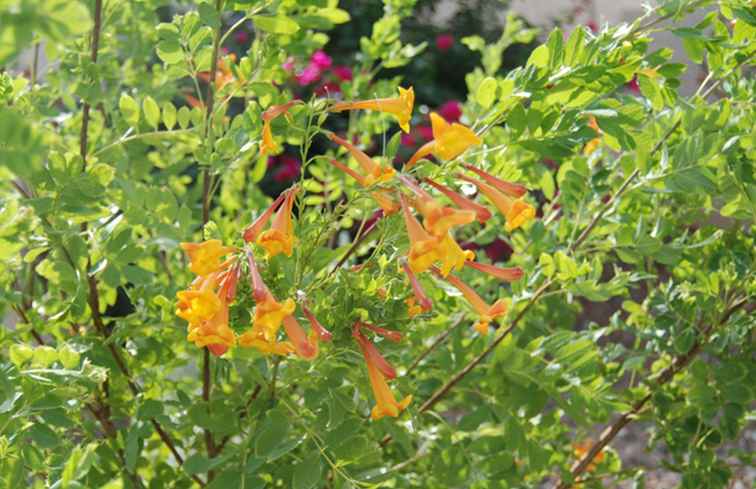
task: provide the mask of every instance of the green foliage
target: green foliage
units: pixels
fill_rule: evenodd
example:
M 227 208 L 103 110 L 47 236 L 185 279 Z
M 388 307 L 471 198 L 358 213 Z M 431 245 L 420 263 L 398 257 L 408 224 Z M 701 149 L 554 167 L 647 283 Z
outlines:
M 645 422 L 661 468 L 681 474 L 681 488 L 727 488 L 736 466 L 753 460 L 736 445 L 752 416 L 755 259 L 756 155 L 753 66 L 756 25 L 752 1 L 663 1 L 640 19 L 592 33 L 579 26 L 567 35 L 556 28 L 513 70 L 505 71 L 505 51 L 534 41 L 537 32 L 510 14 L 497 36 L 467 36 L 459 48 L 481 65 L 463 76 L 468 92 L 461 121 L 482 137 L 482 144 L 449 161 L 419 163 L 411 173 L 472 194 L 457 177 L 465 162 L 531 189 L 526 199 L 539 210 L 539 218 L 510 233 L 503 215 L 457 229 L 455 239 L 476 249 L 479 262 L 524 269 L 523 279 L 505 285 L 469 267 L 456 274 L 490 304 L 507 297 L 512 305 L 487 337 L 470 328 L 478 319 L 455 288 L 429 272 L 418 276 L 434 307 L 412 318 L 404 301 L 413 295 L 401 265 L 409 245 L 401 213 L 370 221 L 377 207 L 371 192 L 331 165 L 330 159 L 348 163 L 347 155 L 327 138 L 331 131 L 346 135 L 383 165 L 404 161 L 401 136 L 392 116 L 370 111 L 330 113 L 332 93 L 307 97 L 270 123 L 276 143 L 301 159 L 294 223 L 294 255 L 259 260 L 262 277 L 276 298 L 297 298 L 334 334 L 313 361 L 269 356 L 238 346 L 216 359 L 187 341 L 186 322 L 175 316 L 175 295 L 195 278 L 178 243 L 215 239 L 262 254 L 260 247 L 244 244 L 240 234 L 280 190 L 262 153 L 264 111 L 292 100 L 296 85 L 284 64 L 328 47 L 331 35 L 365 19 L 337 1 L 308 1 L 114 2 L 0 0 L 0 310 L 7 326 L 0 331 L 0 480 L 4 487 L 292 487 L 297 489 L 370 487 L 485 488 L 539 487 L 544 481 L 586 479 L 584 487 L 611 487 L 620 479 L 643 485 L 643 467 L 623 466 L 622 447 L 611 442 L 581 473 L 572 469 L 582 441 L 598 439 L 601 426 L 626 418 Z M 427 44 L 406 34 L 423 1 L 387 0 L 368 33 L 351 41 L 353 77 L 339 86 L 345 101 L 395 97 L 404 73 L 423 67 Z M 365 321 L 403 333 L 402 342 L 376 341 L 376 347 L 399 372 L 390 389 L 415 399 L 398 418 L 369 419 L 374 400 L 361 351 L 353 338 L 353 322 Z M 681 91 L 686 66 L 672 61 L 672 50 L 649 48 L 656 30 L 680 37 L 686 56 L 709 73 L 694 94 Z M 236 334 L 248 329 L 255 306 L 246 266 L 229 315 Z M 43 73 L 35 63 L 24 73 L 19 56 L 37 49 L 56 67 Z M 222 50 L 239 31 L 251 36 L 243 50 L 227 56 Z M 681 27 L 683 18 L 706 11 L 694 27 Z M 509 257 L 495 250 L 504 242 L 515 251 Z M 98 33 L 97 57 L 92 57 L 92 29 Z M 416 109 L 411 123 L 427 123 Z M 398 191 L 395 179 L 379 189 Z M 635 78 L 639 94 L 625 88 Z

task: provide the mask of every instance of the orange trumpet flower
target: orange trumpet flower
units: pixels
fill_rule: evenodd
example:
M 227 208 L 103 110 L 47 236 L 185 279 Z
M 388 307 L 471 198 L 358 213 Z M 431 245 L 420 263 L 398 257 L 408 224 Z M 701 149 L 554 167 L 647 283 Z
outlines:
M 419 148 L 416 152 L 405 165 L 405 170 L 409 170 L 413 166 L 422 158 L 431 154 L 443 160 L 452 160 L 466 151 L 469 147 L 481 144 L 482 140 L 472 130 L 465 126 L 458 123 L 449 124 L 444 118 L 435 113 L 431 113 L 430 116 L 433 134 L 434 139 Z
M 190 270 L 197 275 L 204 276 L 214 272 L 222 268 L 226 263 L 219 260 L 224 256 L 234 251 L 235 247 L 224 246 L 220 240 L 212 239 L 199 243 L 192 243 L 184 242 L 180 243 L 180 247 L 186 252 L 190 260 Z
M 416 276 L 411 269 L 406 260 L 402 260 L 402 267 L 410 281 L 414 297 L 411 297 L 406 301 L 408 305 L 408 312 L 411 318 L 412 317 L 423 312 L 429 312 L 432 308 L 432 302 L 423 289 L 422 286 Z
M 410 211 L 403 195 L 399 197 L 410 242 L 410 249 L 408 255 L 409 268 L 415 273 L 421 273 L 427 270 L 437 261 L 441 261 L 441 272 L 445 276 L 453 269 L 459 270 L 463 267 L 465 261 L 474 259 L 474 252 L 462 250 L 448 232 L 443 238 L 434 237 L 425 230 Z
M 496 318 L 505 314 L 508 309 L 508 302 L 504 299 L 499 299 L 492 305 L 487 304 L 472 288 L 453 275 L 447 275 L 445 280 L 459 290 L 479 316 L 479 319 L 473 327 L 482 335 L 487 335 L 489 323 Z M 438 270 L 433 271 L 440 274 Z
M 385 416 L 396 417 L 409 405 L 412 400 L 412 395 L 406 396 L 402 401 L 398 402 L 389 387 L 386 378 L 394 378 L 386 374 L 387 368 L 395 376 L 393 369 L 383 358 L 372 343 L 366 338 L 362 334 L 360 330 L 361 323 L 357 322 L 353 327 L 353 336 L 362 350 L 363 355 L 365 359 L 369 378 L 376 402 L 376 404 L 371 411 L 371 418 L 377 420 Z
M 376 184 L 390 181 L 394 176 L 396 172 L 392 167 L 384 167 L 377 163 L 365 153 L 346 140 L 330 132 L 329 137 L 331 140 L 347 149 L 366 174 L 362 178 L 358 178 L 352 173 L 348 173 L 359 181 L 363 186 L 367 187 Z
M 414 92 L 412 87 L 405 89 L 399 86 L 399 97 L 347 102 L 338 102 L 331 106 L 330 111 L 335 112 L 359 109 L 374 110 L 391 114 L 396 117 L 402 130 L 409 133 L 409 123 L 411 119 L 414 103 Z
M 486 207 L 456 192 L 451 189 L 428 178 L 425 178 L 424 181 L 445 195 L 459 207 L 466 210 L 475 212 L 476 218 L 480 224 L 484 223 L 491 218 L 492 214 Z
M 392 199 L 387 191 L 381 190 L 377 190 L 370 193 L 384 212 L 387 215 L 393 214 L 399 210 L 399 205 Z M 366 187 L 370 186 L 367 178 L 345 165 L 334 159 L 330 159 L 331 164 L 356 180 L 361 186 Z
M 294 199 L 299 189 L 298 185 L 294 186 L 284 192 L 249 226 L 245 230 L 243 235 L 246 242 L 254 242 L 266 249 L 268 259 L 281 253 L 291 256 L 293 251 L 293 246 L 295 238 L 291 213 L 293 208 Z M 269 230 L 263 231 L 277 205 L 278 209 Z
M 464 164 L 463 166 L 467 169 L 475 173 L 487 183 L 501 192 L 514 197 L 521 197 L 527 193 L 527 188 L 523 185 L 506 181 L 492 175 L 470 164 Z
M 424 225 L 430 234 L 436 237 L 442 237 L 448 234 L 451 229 L 456 226 L 467 224 L 475 220 L 476 215 L 474 211 L 468 210 L 461 210 L 444 206 L 434 199 L 431 195 L 416 184 L 412 178 L 404 175 L 400 175 L 399 179 L 412 190 L 416 197 L 414 200 L 415 207 L 424 215 Z
M 519 280 L 523 277 L 524 273 L 522 269 L 518 267 L 506 268 L 497 267 L 492 265 L 469 261 L 464 264 L 469 267 L 488 274 L 507 282 L 513 282 Z
M 262 135 L 262 141 L 260 145 L 260 152 L 262 156 L 269 154 L 275 153 L 280 149 L 273 136 L 271 125 L 271 121 L 277 117 L 286 113 L 295 103 L 302 103 L 297 100 L 293 100 L 284 104 L 272 106 L 262 113 L 263 124 Z
M 533 219 L 536 213 L 535 208 L 520 198 L 515 199 L 491 186 L 479 180 L 459 174 L 458 177 L 477 186 L 480 191 L 489 199 L 506 218 L 506 230 L 511 231 L 523 225 Z

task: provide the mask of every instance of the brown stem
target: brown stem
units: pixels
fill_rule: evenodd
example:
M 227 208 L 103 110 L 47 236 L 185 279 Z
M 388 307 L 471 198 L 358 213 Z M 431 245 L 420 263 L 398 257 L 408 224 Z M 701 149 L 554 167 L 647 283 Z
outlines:
M 252 403 L 258 396 L 262 389 L 262 385 L 257 384 L 243 408 L 239 410 L 239 419 L 241 420 L 245 418 L 248 414 L 249 407 Z M 230 439 L 232 435 L 226 435 L 218 445 L 216 449 L 216 454 L 220 454 L 227 443 Z
M 527 311 L 535 304 L 551 285 L 553 281 L 547 280 L 534 294 L 525 306 L 512 321 L 510 325 L 498 334 L 494 341 L 480 354 L 478 355 L 441 387 L 427 400 L 420 406 L 419 412 L 425 412 L 431 408 L 471 371 L 481 362 L 506 338 L 522 319 Z
M 97 62 L 101 30 L 102 28 L 102 0 L 95 0 L 94 17 L 94 24 L 92 32 L 91 47 L 91 53 L 90 58 L 93 64 Z M 88 129 L 89 124 L 91 105 L 86 101 L 83 106 L 81 131 L 80 134 L 80 154 L 83 160 L 82 167 L 85 170 L 87 163 Z
M 576 461 L 571 470 L 571 478 L 575 479 L 587 470 L 597 456 L 618 434 L 628 424 L 640 413 L 651 398 L 653 393 L 649 393 L 633 405 L 631 409 L 622 414 L 618 419 L 604 429 L 599 438 L 591 447 L 580 460 Z M 662 387 L 681 371 L 686 368 L 706 344 L 715 329 L 725 324 L 733 314 L 747 303 L 747 299 L 741 299 L 728 308 L 719 321 L 711 324 L 702 332 L 700 338 L 686 354 L 678 357 L 660 374 L 655 383 L 655 389 Z M 568 489 L 573 486 L 573 482 L 561 480 L 555 487 L 559 489 Z
M 25 324 L 32 324 L 23 308 L 14 305 L 12 308 Z M 30 332 L 35 340 L 40 346 L 44 346 L 46 343 L 39 333 L 31 326 Z

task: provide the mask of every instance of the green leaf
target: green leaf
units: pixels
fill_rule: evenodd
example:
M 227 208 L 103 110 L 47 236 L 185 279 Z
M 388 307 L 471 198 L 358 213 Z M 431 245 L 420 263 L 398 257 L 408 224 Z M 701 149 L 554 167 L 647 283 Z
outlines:
M 294 469 L 293 480 L 292 484 L 294 489 L 311 489 L 320 481 L 321 467 L 320 455 L 316 452 L 315 454 L 311 455 L 298 464 Z
M 178 111 L 178 117 L 177 117 L 179 125 L 182 129 L 185 129 L 189 126 L 191 117 L 191 112 L 189 108 L 183 105 Z
M 498 85 L 496 81 L 493 77 L 485 77 L 478 86 L 475 96 L 478 104 L 487 109 L 492 105 L 496 98 L 496 93 Z
M 165 63 L 169 65 L 180 63 L 184 60 L 184 54 L 178 40 L 172 39 L 162 41 L 157 44 L 156 51 L 159 58 Z
M 119 107 L 121 114 L 124 119 L 130 126 L 135 127 L 138 125 L 140 114 L 139 104 L 129 95 L 125 93 L 121 95 L 119 102 Z
M 168 130 L 172 130 L 176 123 L 176 114 L 177 114 L 175 106 L 170 102 L 165 102 L 162 108 L 163 122 Z
M 152 97 L 148 96 L 143 100 L 143 109 L 146 122 L 153 128 L 157 130 L 160 120 L 160 109 L 158 105 Z
M 299 31 L 299 25 L 292 19 L 284 15 L 268 16 L 256 15 L 251 18 L 256 28 L 271 33 L 289 35 L 293 34 Z
M 261 155 L 257 160 L 251 172 L 250 178 L 254 184 L 262 180 L 265 175 L 267 168 L 267 157 Z
M 545 45 L 540 45 L 532 52 L 527 62 L 528 65 L 534 66 L 538 68 L 542 68 L 546 67 L 549 61 L 549 48 Z

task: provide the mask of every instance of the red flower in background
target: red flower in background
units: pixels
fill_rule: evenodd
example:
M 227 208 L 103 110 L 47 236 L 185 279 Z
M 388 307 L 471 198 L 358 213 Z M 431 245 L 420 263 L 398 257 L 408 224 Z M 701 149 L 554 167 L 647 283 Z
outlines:
M 417 132 L 423 140 L 429 141 L 433 139 L 433 134 L 432 127 L 427 125 L 421 125 L 416 127 Z
M 343 65 L 335 66 L 332 69 L 333 74 L 342 81 L 351 81 L 353 78 L 353 72 L 351 68 L 347 66 Z
M 457 122 L 460 120 L 462 113 L 462 108 L 460 102 L 456 100 L 451 100 L 446 102 L 438 108 L 437 112 L 449 123 Z
M 312 54 L 310 61 L 311 64 L 313 64 L 322 70 L 324 70 L 331 67 L 332 63 L 332 58 L 322 50 L 318 50 Z
M 435 42 L 436 42 L 436 46 L 439 51 L 444 52 L 450 49 L 454 44 L 455 38 L 450 34 L 442 34 L 437 36 Z
M 234 36 L 235 41 L 239 44 L 246 44 L 249 40 L 249 35 L 246 31 L 240 30 Z
M 632 80 L 626 84 L 626 86 L 633 94 L 638 95 L 640 94 L 640 90 L 638 82 L 637 76 L 638 75 L 634 76 Z
M 268 167 L 276 167 L 273 176 L 273 180 L 279 183 L 285 183 L 293 180 L 299 177 L 301 168 L 301 162 L 297 157 L 285 154 L 274 158 L 270 158 L 268 161 Z
M 296 79 L 300 86 L 305 86 L 319 80 L 321 75 L 321 71 L 319 67 L 313 63 L 311 63 L 300 72 L 296 75 Z

